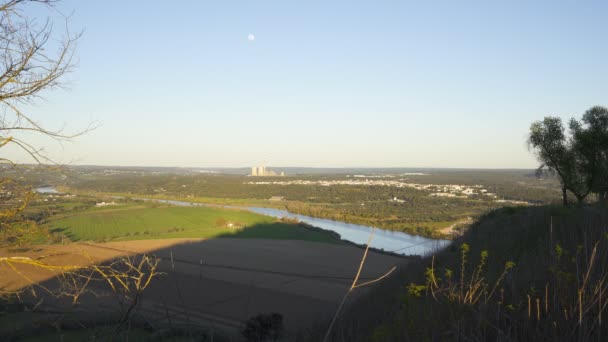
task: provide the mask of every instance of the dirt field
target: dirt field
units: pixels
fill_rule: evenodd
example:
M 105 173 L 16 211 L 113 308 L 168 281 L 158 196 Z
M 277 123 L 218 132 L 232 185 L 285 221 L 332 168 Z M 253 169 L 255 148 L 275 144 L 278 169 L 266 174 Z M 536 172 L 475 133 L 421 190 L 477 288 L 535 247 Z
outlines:
M 37 258 L 53 264 L 83 264 L 108 260 L 127 253 L 152 253 L 162 258 L 160 270 L 167 274 L 156 280 L 144 295 L 140 312 L 145 314 L 151 319 L 164 319 L 238 329 L 246 319 L 259 313 L 277 312 L 283 314 L 286 326 L 291 329 L 309 327 L 332 315 L 356 272 L 363 250 L 352 246 L 288 240 L 240 239 L 224 239 L 200 240 L 175 239 L 116 242 L 100 244 L 76 244 L 64 246 L 46 246 L 28 251 L 16 251 L 0 250 L 0 256 L 22 256 Z M 408 259 L 370 252 L 360 281 L 369 280 L 381 275 L 394 266 L 404 266 Z M 29 282 L 24 277 L 17 275 L 4 263 L 0 263 L 0 288 L 17 288 Z M 28 279 L 35 281 L 43 281 L 53 277 L 53 272 L 26 267 L 21 269 Z M 109 299 L 97 304 L 110 310 L 113 305 Z M 360 288 L 353 298 L 365 292 L 366 288 Z

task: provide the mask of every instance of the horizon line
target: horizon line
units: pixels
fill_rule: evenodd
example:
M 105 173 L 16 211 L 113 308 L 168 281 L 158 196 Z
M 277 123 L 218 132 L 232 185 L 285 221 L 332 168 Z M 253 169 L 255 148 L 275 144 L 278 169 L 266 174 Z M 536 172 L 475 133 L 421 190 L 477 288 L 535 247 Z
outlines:
M 266 167 L 271 168 L 287 169 L 294 168 L 321 169 L 399 169 L 425 169 L 448 170 L 536 170 L 536 168 L 506 167 L 469 167 L 423 166 L 270 166 L 266 165 Z M 154 168 L 177 169 L 249 169 L 252 167 L 260 165 L 238 166 L 169 166 L 147 165 L 118 165 L 96 164 L 54 164 L 18 163 L 14 165 L 35 166 L 73 167 L 98 167 L 121 168 Z

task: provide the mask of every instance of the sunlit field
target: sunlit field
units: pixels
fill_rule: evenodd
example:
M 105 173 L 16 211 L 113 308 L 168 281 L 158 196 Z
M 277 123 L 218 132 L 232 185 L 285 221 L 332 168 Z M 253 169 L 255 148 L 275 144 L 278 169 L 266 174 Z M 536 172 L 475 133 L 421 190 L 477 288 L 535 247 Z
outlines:
M 238 210 L 203 207 L 179 207 L 163 206 L 157 207 L 151 204 L 136 205 L 123 205 L 101 208 L 92 208 L 55 216 L 45 225 L 50 233 L 66 237 L 72 241 L 138 240 L 145 239 L 233 237 L 250 238 L 285 239 L 330 242 L 337 241 L 329 235 L 321 232 L 311 230 L 301 225 L 281 222 L 269 217 Z

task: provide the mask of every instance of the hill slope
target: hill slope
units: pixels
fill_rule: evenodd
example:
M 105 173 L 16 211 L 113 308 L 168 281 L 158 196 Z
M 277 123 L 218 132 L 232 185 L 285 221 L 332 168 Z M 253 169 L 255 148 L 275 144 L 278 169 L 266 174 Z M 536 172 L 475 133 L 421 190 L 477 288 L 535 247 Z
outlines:
M 498 340 L 503 341 L 541 340 L 564 341 L 597 341 L 608 334 L 608 327 L 601 320 L 601 314 L 607 315 L 608 273 L 608 210 L 596 206 L 580 208 L 547 207 L 503 208 L 489 213 L 476 222 L 466 234 L 455 241 L 449 248 L 406 269 L 377 287 L 371 295 L 362 298 L 348 308 L 334 331 L 332 340 L 341 341 L 367 340 L 380 341 Z

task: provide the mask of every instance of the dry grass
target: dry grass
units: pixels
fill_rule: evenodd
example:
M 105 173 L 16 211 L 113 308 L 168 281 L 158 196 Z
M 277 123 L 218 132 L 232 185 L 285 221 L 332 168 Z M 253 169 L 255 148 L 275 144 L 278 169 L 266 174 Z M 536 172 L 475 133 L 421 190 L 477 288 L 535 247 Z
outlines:
M 602 207 L 560 208 L 555 207 L 502 208 L 485 216 L 449 248 L 417 265 L 412 265 L 379 287 L 369 296 L 360 299 L 336 325 L 331 339 L 337 341 L 361 341 L 365 340 L 386 341 L 440 341 L 445 340 L 514 341 L 601 341 L 607 335 L 606 316 L 608 281 L 608 211 Z M 315 340 L 314 335 L 307 335 L 308 339 Z

